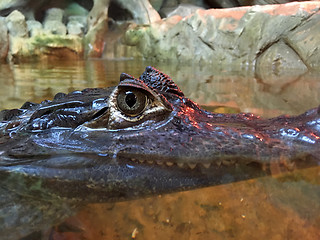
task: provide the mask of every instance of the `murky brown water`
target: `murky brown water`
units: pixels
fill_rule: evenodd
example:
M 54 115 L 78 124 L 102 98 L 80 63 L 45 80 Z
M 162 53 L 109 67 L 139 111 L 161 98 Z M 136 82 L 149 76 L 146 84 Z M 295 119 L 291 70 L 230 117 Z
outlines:
M 229 184 L 180 193 L 112 204 L 97 204 L 88 206 L 68 221 L 83 230 L 77 233 L 55 233 L 54 239 L 131 239 L 135 228 L 136 239 L 320 239 L 320 166 L 292 173 Z M 238 72 L 221 69 L 216 69 L 211 66 L 193 66 L 170 64 L 151 64 L 172 77 L 175 81 L 190 98 L 209 109 L 224 112 L 251 112 L 267 117 L 283 114 L 299 114 L 320 104 L 320 73 L 308 73 L 301 75 L 289 74 L 285 77 L 270 75 L 258 78 L 250 71 Z M 104 87 L 117 84 L 121 72 L 125 72 L 137 77 L 142 73 L 148 62 L 92 60 L 91 61 L 43 63 L 39 64 L 0 65 L 0 109 L 20 107 L 26 100 L 38 102 L 52 98 L 56 92 L 67 92 L 88 87 Z
M 147 65 L 153 65 L 172 77 L 188 97 L 209 109 L 217 110 L 219 105 L 231 107 L 230 111 L 239 111 L 250 112 L 267 117 L 271 117 L 281 114 L 299 114 L 308 109 L 318 106 L 320 102 L 320 73 L 307 73 L 303 75 L 292 73 L 284 77 L 272 76 L 261 78 L 256 77 L 252 71 L 245 71 L 239 72 L 223 69 L 218 69 L 212 66 L 185 65 L 152 63 L 140 61 L 116 61 L 92 60 L 87 62 L 81 61 L 32 63 L 15 65 L 0 64 L 0 82 L 3 86 L 0 90 L 0 109 L 20 107 L 26 100 L 38 102 L 43 100 L 52 98 L 56 92 L 67 92 L 88 87 L 104 87 L 117 85 L 120 73 L 125 72 L 137 77 L 142 73 Z

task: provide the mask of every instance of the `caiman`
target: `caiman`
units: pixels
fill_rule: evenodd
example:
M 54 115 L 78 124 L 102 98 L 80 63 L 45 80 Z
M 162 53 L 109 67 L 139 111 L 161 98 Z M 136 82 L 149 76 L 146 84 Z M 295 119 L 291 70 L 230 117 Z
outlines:
M 0 231 L 1 239 L 16 239 L 34 231 L 58 222 L 64 216 L 69 214 L 68 209 L 86 203 L 117 201 L 232 182 L 270 174 L 271 167 L 276 165 L 281 169 L 292 171 L 296 168 L 308 167 L 320 164 L 320 108 L 316 108 L 298 116 L 281 116 L 269 119 L 263 119 L 250 113 L 230 114 L 211 113 L 203 109 L 193 101 L 187 98 L 169 76 L 152 67 L 147 67 L 139 78 L 135 78 L 125 73 L 121 74 L 119 86 L 107 88 L 92 88 L 67 94 L 57 93 L 52 101 L 47 100 L 38 104 L 27 102 L 19 109 L 6 110 L 0 111 L 0 176 L 1 182 L 0 195 Z

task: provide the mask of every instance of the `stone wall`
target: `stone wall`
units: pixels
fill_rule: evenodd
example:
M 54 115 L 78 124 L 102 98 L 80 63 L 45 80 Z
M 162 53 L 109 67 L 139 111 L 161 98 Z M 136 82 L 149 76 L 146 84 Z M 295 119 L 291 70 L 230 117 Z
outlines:
M 0 60 L 19 61 L 23 59 L 50 57 L 75 59 L 76 58 L 105 57 L 111 58 L 140 57 L 157 61 L 174 61 L 212 64 L 214 66 L 226 66 L 233 65 L 246 69 L 256 69 L 259 75 L 265 69 L 272 69 L 274 73 L 282 73 L 290 69 L 297 69 L 303 72 L 309 69 L 318 69 L 320 64 L 319 48 L 320 36 L 319 1 L 312 1 L 270 5 L 260 5 L 245 7 L 233 7 L 238 5 L 263 4 L 288 1 L 225 1 L 179 0 L 173 1 L 149 0 L 134 0 L 129 2 L 124 0 L 93 0 L 91 5 L 81 6 L 75 1 L 63 1 L 41 0 L 35 6 L 31 0 L 18 1 L 12 0 L 8 9 L 0 4 L 0 14 L 15 8 L 22 11 L 15 10 L 0 19 L 1 37 Z M 43 19 L 37 19 L 38 11 L 47 6 Z M 64 8 L 50 8 L 54 3 Z M 209 8 L 213 6 L 234 8 Z
M 320 37 L 320 14 L 319 10 L 320 4 L 316 2 L 305 2 L 301 3 L 291 3 L 280 5 L 275 5 L 244 7 L 225 9 L 198 10 L 187 17 L 173 16 L 151 24 L 147 26 L 133 26 L 126 32 L 125 43 L 136 47 L 144 58 L 159 61 L 175 60 L 180 61 L 189 61 L 203 63 L 209 63 L 215 66 L 226 65 L 236 65 L 245 68 L 272 68 L 278 71 L 289 68 L 305 70 L 310 69 L 316 69 L 320 67 L 320 51 L 319 47 Z

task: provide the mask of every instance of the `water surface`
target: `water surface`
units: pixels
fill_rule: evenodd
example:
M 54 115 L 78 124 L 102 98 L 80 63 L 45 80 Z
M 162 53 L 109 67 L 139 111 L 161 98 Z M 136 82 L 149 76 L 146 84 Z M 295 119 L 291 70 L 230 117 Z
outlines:
M 269 75 L 265 76 L 256 76 L 254 72 L 249 70 L 241 71 L 234 71 L 230 69 L 219 69 L 212 66 L 185 65 L 157 63 L 138 61 L 119 61 L 93 60 L 89 61 L 81 61 L 29 63 L 14 65 L 0 64 L 0 82 L 3 86 L 0 90 L 0 109 L 20 107 L 26 100 L 38 102 L 51 98 L 58 92 L 68 92 L 89 87 L 104 87 L 113 86 L 118 83 L 120 73 L 125 72 L 136 77 L 140 76 L 146 66 L 151 65 L 170 75 L 187 96 L 201 105 L 209 109 L 217 109 L 222 106 L 232 107 L 234 111 L 252 112 L 266 117 L 270 117 L 282 114 L 298 114 L 317 106 L 320 102 L 320 86 L 319 73 L 290 73 L 286 76 Z
M 320 239 L 320 166 L 291 173 L 281 173 L 274 168 L 274 176 L 217 186 L 191 191 L 111 204 L 95 204 L 87 206 L 73 217 L 67 221 L 81 230 L 73 234 L 67 231 L 54 232 L 54 239 L 131 239 L 133 234 L 138 239 L 284 239 Z M 46 99 L 50 99 L 58 92 L 68 92 L 89 87 L 104 87 L 117 85 L 121 71 L 137 77 L 144 71 L 145 66 L 152 65 L 170 75 L 188 97 L 210 110 L 222 112 L 251 112 L 267 118 L 282 114 L 299 114 L 320 104 L 320 84 L 319 73 L 290 73 L 286 76 L 277 76 L 272 74 L 259 76 L 250 70 L 238 71 L 207 66 L 150 63 L 141 61 L 120 61 L 93 60 L 87 61 L 31 63 L 14 65 L 0 64 L 0 109 L 20 107 L 25 101 L 41 102 Z

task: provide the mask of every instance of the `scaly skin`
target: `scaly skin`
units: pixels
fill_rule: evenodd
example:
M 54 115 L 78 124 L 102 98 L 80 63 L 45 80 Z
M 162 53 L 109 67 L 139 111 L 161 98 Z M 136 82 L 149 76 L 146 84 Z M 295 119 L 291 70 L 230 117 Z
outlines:
M 33 231 L 47 226 L 67 215 L 65 210 L 84 203 L 95 202 L 116 201 L 236 181 L 270 174 L 270 165 L 277 165 L 281 168 L 290 171 L 298 167 L 307 167 L 320 164 L 320 120 L 319 109 L 313 109 L 301 115 L 293 117 L 285 116 L 265 120 L 251 114 L 220 114 L 207 112 L 185 96 L 168 76 L 151 67 L 148 67 L 138 80 L 126 74 L 121 74 L 119 86 L 103 89 L 87 89 L 66 94 L 57 94 L 53 101 L 46 101 L 39 104 L 27 103 L 18 109 L 0 111 L 0 165 L 1 193 L 0 222 L 0 233 L 8 239 L 15 239 Z M 25 221 L 18 220 L 23 216 Z

